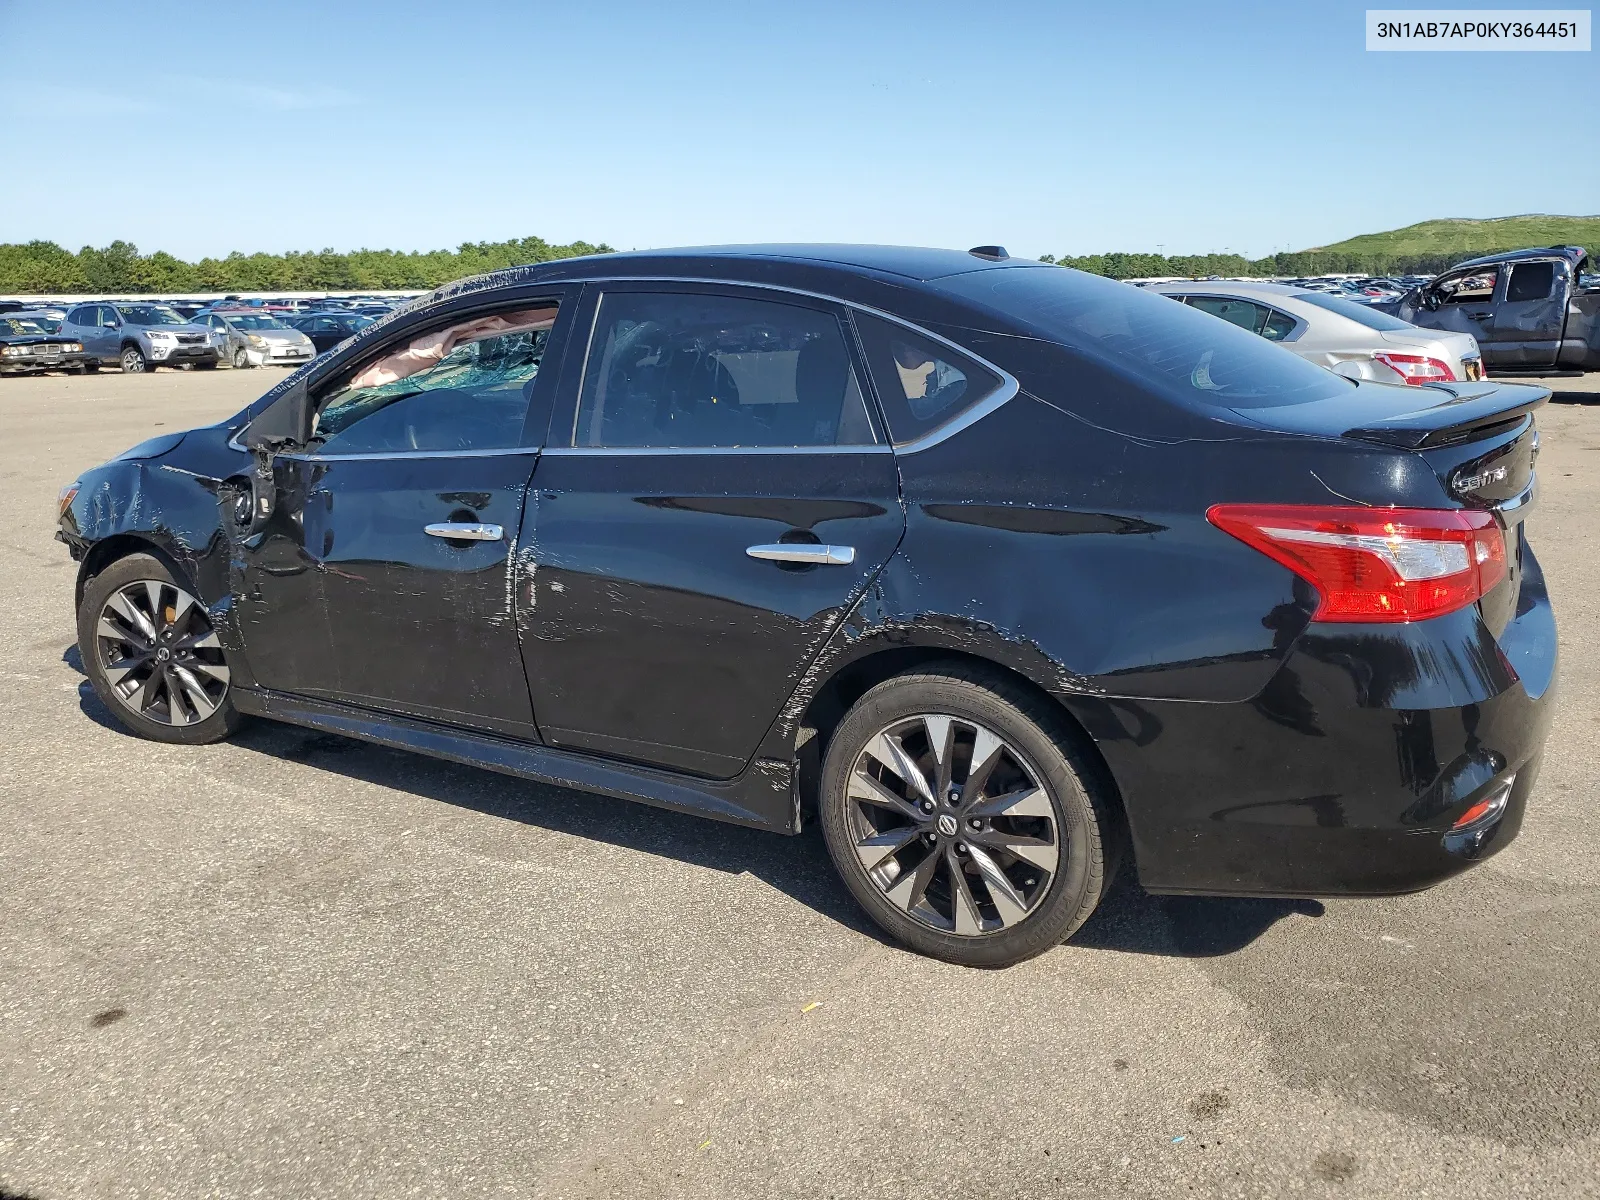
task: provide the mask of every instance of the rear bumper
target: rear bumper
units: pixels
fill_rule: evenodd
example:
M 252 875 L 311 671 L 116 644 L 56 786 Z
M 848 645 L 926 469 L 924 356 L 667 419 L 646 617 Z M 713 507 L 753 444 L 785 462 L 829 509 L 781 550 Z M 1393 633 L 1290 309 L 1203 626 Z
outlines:
M 1526 549 L 1519 611 L 1496 640 L 1474 609 L 1411 626 L 1327 626 L 1302 636 L 1264 692 L 1245 704 L 1152 703 L 1108 702 L 1119 728 L 1098 739 L 1126 802 L 1141 882 L 1149 891 L 1197 894 L 1298 896 L 1381 895 L 1418 891 L 1464 870 L 1509 844 L 1520 828 L 1552 719 L 1556 679 L 1556 630 L 1542 575 Z M 1455 822 L 1514 775 L 1511 793 L 1499 817 L 1470 838 L 1447 837 Z

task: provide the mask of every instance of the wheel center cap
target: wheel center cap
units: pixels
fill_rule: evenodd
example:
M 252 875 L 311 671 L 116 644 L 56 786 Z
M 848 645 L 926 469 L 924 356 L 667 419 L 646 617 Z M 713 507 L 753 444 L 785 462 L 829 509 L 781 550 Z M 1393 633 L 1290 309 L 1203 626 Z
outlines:
M 942 836 L 951 837 L 957 833 L 959 825 L 954 815 L 946 813 L 939 816 L 936 823 L 937 830 Z
M 163 646 L 157 651 L 156 658 L 158 662 L 165 662 L 169 660 L 171 656 L 171 652 L 168 648 Z

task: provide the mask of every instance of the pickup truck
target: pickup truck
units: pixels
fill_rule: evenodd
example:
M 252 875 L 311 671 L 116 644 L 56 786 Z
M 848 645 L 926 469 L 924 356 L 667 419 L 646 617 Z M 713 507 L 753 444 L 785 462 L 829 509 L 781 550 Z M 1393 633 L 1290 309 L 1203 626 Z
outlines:
M 1504 373 L 1600 370 L 1600 288 L 1583 286 L 1582 273 L 1588 266 L 1588 255 L 1583 247 L 1559 246 L 1498 253 L 1463 262 L 1395 301 L 1376 306 L 1416 326 L 1470 333 L 1480 345 L 1486 370 Z

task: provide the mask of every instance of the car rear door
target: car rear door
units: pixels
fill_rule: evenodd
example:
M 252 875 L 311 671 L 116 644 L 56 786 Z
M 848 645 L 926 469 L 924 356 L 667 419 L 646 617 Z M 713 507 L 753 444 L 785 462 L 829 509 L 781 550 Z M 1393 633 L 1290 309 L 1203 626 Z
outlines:
M 589 340 L 570 354 L 548 446 L 535 472 L 521 540 L 532 562 L 523 650 L 541 733 L 551 745 L 717 778 L 732 778 L 744 768 L 807 668 L 897 546 L 905 526 L 895 459 L 861 391 L 862 372 L 838 307 L 783 293 L 708 284 L 591 284 L 579 322 Z
M 1557 259 L 1537 259 L 1506 264 L 1504 291 L 1494 306 L 1485 350 L 1499 364 L 1535 367 L 1556 365 L 1566 317 L 1571 282 L 1567 262 Z
M 518 533 L 526 488 L 538 456 L 555 380 L 541 371 L 546 355 L 558 355 L 572 315 L 560 288 L 505 305 L 455 313 L 440 325 L 410 328 L 340 372 L 318 398 L 317 436 L 308 452 L 279 455 L 280 493 L 291 510 L 274 516 L 284 536 L 244 550 L 248 565 L 239 603 L 250 663 L 262 685 L 537 741 L 519 647 L 516 606 Z M 499 320 L 516 328 L 495 334 L 480 323 Z

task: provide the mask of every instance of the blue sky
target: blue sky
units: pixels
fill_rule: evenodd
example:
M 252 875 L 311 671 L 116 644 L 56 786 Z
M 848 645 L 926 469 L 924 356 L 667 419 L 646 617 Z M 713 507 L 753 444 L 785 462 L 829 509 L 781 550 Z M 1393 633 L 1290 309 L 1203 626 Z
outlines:
M 11 117 L 0 131 L 0 242 L 48 237 L 74 249 L 119 237 L 189 258 L 241 250 L 428 248 L 522 236 L 606 241 L 619 248 L 766 240 L 885 242 L 958 246 L 999 241 L 1015 254 L 1298 249 L 1433 217 L 1600 212 L 1600 67 L 1593 54 L 1378 54 L 1364 51 L 1363 3 L 1025 3 L 688 3 L 340 3 L 75 5 L 59 10 L 0 0 L 0 91 Z M 55 35 L 48 50 L 17 52 L 44 19 Z

